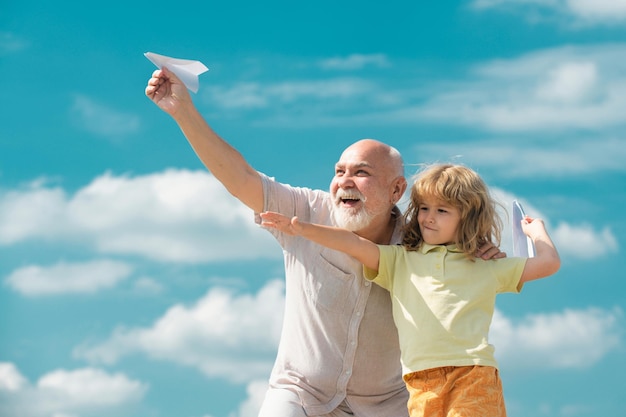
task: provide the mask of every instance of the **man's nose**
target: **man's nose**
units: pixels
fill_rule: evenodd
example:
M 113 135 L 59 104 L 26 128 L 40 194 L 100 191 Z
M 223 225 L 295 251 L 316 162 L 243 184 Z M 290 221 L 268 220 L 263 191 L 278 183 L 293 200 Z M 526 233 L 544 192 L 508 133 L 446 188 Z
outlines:
M 346 188 L 351 188 L 355 186 L 355 184 L 352 176 L 344 174 L 340 177 L 337 178 L 337 182 L 340 187 L 345 189 Z

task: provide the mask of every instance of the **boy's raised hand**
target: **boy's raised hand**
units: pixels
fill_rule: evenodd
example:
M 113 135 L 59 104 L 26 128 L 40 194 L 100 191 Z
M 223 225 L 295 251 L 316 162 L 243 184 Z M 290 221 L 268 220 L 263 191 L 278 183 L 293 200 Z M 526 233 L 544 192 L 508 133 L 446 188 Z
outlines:
M 543 220 L 538 218 L 532 218 L 528 215 L 523 219 L 521 220 L 522 228 L 523 232 L 532 239 L 539 235 L 542 235 L 546 233 L 545 225 Z
M 262 226 L 275 229 L 289 235 L 299 235 L 302 228 L 298 221 L 297 217 L 290 218 L 286 216 L 279 213 L 266 211 L 268 212 L 259 213 L 262 220 L 261 225 Z

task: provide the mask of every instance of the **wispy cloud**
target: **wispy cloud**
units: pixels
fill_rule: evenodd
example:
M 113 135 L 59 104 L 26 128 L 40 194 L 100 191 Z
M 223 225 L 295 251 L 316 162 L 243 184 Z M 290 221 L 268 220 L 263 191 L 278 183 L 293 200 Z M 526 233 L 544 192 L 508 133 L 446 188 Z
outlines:
M 396 116 L 400 119 L 419 118 L 423 121 L 442 121 L 461 124 L 499 132 L 553 132 L 579 130 L 591 130 L 606 131 L 626 124 L 626 116 L 622 110 L 626 104 L 626 64 L 621 58 L 626 52 L 626 44 L 583 47 L 563 47 L 535 52 L 514 59 L 486 62 L 474 68 L 467 80 L 448 84 L 442 83 L 438 85 L 439 90 L 422 105 L 402 110 Z
M 372 66 L 382 68 L 391 66 L 390 62 L 385 54 L 353 54 L 343 57 L 336 57 L 324 59 L 319 62 L 319 66 L 323 69 L 330 70 L 340 70 L 345 71 L 362 69 L 368 66 Z
M 88 262 L 74 263 L 60 262 L 51 266 L 43 266 L 33 265 L 22 267 L 14 271 L 5 279 L 5 283 L 14 290 L 26 296 L 43 296 L 65 294 L 91 294 L 103 289 L 111 288 L 129 276 L 133 268 L 128 264 L 121 262 L 109 260 L 96 260 Z
M 189 306 L 178 304 L 170 308 L 148 328 L 129 328 L 121 327 L 115 330 L 109 339 L 99 344 L 86 344 L 75 348 L 75 356 L 96 363 L 116 363 L 121 357 L 139 353 L 154 359 L 175 362 L 196 368 L 209 377 L 226 379 L 233 382 L 242 383 L 253 378 L 265 378 L 271 369 L 281 330 L 284 299 L 284 285 L 281 280 L 269 281 L 257 294 L 234 294 L 228 290 L 213 288 L 193 305 Z
M 571 27 L 580 28 L 588 26 L 615 25 L 622 23 L 626 20 L 626 0 L 475 0 L 470 5 L 477 10 L 498 9 L 520 14 L 531 22 L 553 22 Z
M 207 88 L 206 102 L 209 106 L 227 108 L 231 117 L 247 117 L 249 123 L 298 128 L 305 126 L 373 126 L 426 125 L 431 124 L 464 126 L 491 133 L 533 134 L 545 138 L 560 134 L 593 132 L 594 136 L 616 134 L 621 140 L 626 118 L 626 64 L 622 58 L 626 53 L 626 44 L 602 44 L 582 46 L 566 46 L 535 51 L 518 57 L 480 62 L 468 67 L 463 75 L 446 80 L 445 74 L 432 78 L 426 83 L 410 72 L 404 76 L 386 77 L 374 74 L 360 77 L 327 78 L 327 73 L 318 74 L 322 79 L 257 82 L 242 81 L 227 87 Z M 410 67 L 416 63 L 406 60 L 401 66 Z
M 148 385 L 137 380 L 132 379 L 122 373 L 116 373 L 112 374 L 97 368 L 84 368 L 73 370 L 58 369 L 44 375 L 33 385 L 24 377 L 13 363 L 3 362 L 0 366 L 0 415 L 5 416 L 35 417 L 48 416 L 65 416 L 90 415 L 94 412 L 101 413 L 112 416 L 133 415 L 133 407 L 141 401 L 148 389 Z
M 21 51 L 26 49 L 30 46 L 29 42 L 15 34 L 11 32 L 4 32 L 0 31 L 0 56 L 7 55 Z
M 285 105 L 296 103 L 300 104 L 305 103 L 323 102 L 329 100 L 337 100 L 344 102 L 361 97 L 371 92 L 372 86 L 369 82 L 356 78 L 334 78 L 336 79 L 300 81 L 290 81 L 264 84 L 247 82 L 238 83 L 228 87 L 209 87 L 207 95 L 211 97 L 212 104 L 228 109 L 256 109 L 269 108 L 274 110 Z
M 113 139 L 117 139 L 126 135 L 137 132 L 140 126 L 140 118 L 134 114 L 123 112 L 98 102 L 92 98 L 82 95 L 75 95 L 71 111 L 72 122 L 78 127 L 96 135 Z
M 25 241 L 40 241 L 44 243 L 80 244 L 102 254 L 135 255 L 163 262 L 207 262 L 217 260 L 270 257 L 278 256 L 274 240 L 253 223 L 253 213 L 232 197 L 214 177 L 205 171 L 169 170 L 159 173 L 135 177 L 114 175 L 106 173 L 71 195 L 60 187 L 52 187 L 38 181 L 24 189 L 0 191 L 0 245 L 9 245 Z M 240 251 L 243 245 L 247 251 Z
M 405 160 L 410 162 L 417 161 L 429 162 L 457 160 L 485 171 L 492 171 L 502 178 L 526 178 L 539 176 L 560 179 L 599 173 L 626 173 L 626 166 L 623 162 L 626 158 L 625 138 L 609 137 L 601 139 L 596 137 L 571 138 L 565 147 L 561 141 L 551 140 L 547 137 L 530 135 L 512 136 L 500 135 L 494 139 L 479 139 L 470 142 L 461 140 L 442 143 L 430 140 L 417 143 L 410 154 L 405 155 Z

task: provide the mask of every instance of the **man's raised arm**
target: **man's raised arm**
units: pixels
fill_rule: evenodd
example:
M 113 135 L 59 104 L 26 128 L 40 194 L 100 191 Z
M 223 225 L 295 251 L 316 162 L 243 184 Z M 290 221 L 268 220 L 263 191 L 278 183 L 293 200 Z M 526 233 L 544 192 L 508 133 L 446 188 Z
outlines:
M 164 68 L 153 72 L 144 93 L 160 108 L 172 117 L 178 125 L 197 155 L 206 167 L 225 187 L 230 193 L 256 212 L 260 212 L 264 209 L 262 183 L 259 173 L 253 169 L 238 151 L 216 134 L 200 114 L 194 105 L 185 85 L 171 72 Z

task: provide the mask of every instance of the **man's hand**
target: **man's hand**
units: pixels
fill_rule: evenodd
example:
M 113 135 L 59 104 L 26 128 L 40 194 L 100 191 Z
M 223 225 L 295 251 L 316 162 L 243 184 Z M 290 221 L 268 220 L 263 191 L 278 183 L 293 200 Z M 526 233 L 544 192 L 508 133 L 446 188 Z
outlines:
M 185 86 L 175 74 L 164 67 L 154 71 L 145 89 L 145 93 L 157 106 L 173 117 L 177 112 L 180 106 L 191 102 L 191 98 Z
M 485 260 L 505 258 L 507 256 L 505 252 L 501 252 L 499 248 L 495 246 L 492 242 L 486 242 L 477 249 L 475 256 L 481 258 Z

